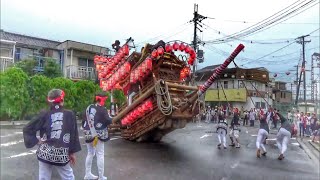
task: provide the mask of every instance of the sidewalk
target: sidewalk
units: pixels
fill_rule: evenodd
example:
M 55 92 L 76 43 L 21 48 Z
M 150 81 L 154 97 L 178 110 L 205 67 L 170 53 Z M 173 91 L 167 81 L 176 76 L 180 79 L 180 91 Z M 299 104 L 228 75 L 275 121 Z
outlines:
M 22 120 L 20 121 L 0 121 L 0 127 L 9 127 L 20 126 L 24 126 L 29 122 L 31 121 L 27 120 Z M 81 124 L 81 120 L 77 120 L 77 124 Z

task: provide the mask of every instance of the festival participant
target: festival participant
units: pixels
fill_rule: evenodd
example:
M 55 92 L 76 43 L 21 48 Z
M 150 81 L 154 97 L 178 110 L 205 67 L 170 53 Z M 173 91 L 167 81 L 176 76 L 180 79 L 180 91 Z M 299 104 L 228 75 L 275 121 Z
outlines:
M 229 133 L 231 142 L 230 146 L 236 146 L 236 148 L 240 148 L 239 137 L 239 133 L 240 131 L 239 126 L 240 126 L 239 122 L 239 118 L 238 109 L 236 108 L 234 108 L 234 115 L 232 121 L 231 120 L 230 135 Z M 237 143 L 236 145 L 234 141 L 234 139 Z
M 269 133 L 269 127 L 267 121 L 267 114 L 266 114 L 262 116 L 260 120 L 260 127 L 258 133 L 256 142 L 257 152 L 257 157 L 260 158 L 260 155 L 266 156 L 267 152 L 265 147 L 264 144 Z M 263 151 L 261 155 L 261 149 Z
M 105 180 L 108 178 L 104 176 L 104 142 L 109 141 L 108 131 L 108 127 L 112 122 L 111 118 L 109 115 L 107 110 L 104 105 L 107 97 L 104 93 L 98 93 L 95 97 L 95 103 L 88 106 L 86 110 L 86 118 L 83 126 L 87 148 L 88 152 L 87 154 L 85 166 L 86 170 L 85 171 L 85 175 L 84 179 L 97 179 L 98 177 L 91 173 L 92 161 L 96 153 L 97 156 L 97 167 L 98 165 L 99 180 Z
M 42 112 L 32 121 L 27 124 L 23 129 L 24 144 L 27 148 L 31 148 L 38 144 L 37 157 L 39 161 L 39 180 L 50 180 L 53 167 L 57 170 L 62 180 L 73 180 L 75 179 L 71 165 L 75 165 L 76 161 L 75 153 L 81 150 L 81 147 L 79 141 L 76 118 L 75 114 L 71 111 L 63 108 L 65 93 L 59 89 L 52 89 L 48 94 L 47 99 L 50 105 L 50 109 Z M 36 138 L 37 131 L 40 131 L 40 139 Z
M 219 143 L 218 145 L 218 149 L 222 148 L 221 147 L 221 143 L 222 145 L 223 143 L 224 149 L 227 149 L 226 144 L 226 137 L 228 125 L 226 118 L 221 108 L 220 108 L 217 113 L 218 119 L 217 130 Z
M 250 126 L 253 127 L 254 126 L 254 122 L 256 117 L 256 113 L 254 109 L 251 109 L 249 113 Z
M 291 133 L 292 127 L 289 121 L 279 113 L 277 113 L 277 115 L 280 119 L 281 123 L 281 126 L 277 134 L 277 138 L 276 139 L 278 148 L 280 152 L 280 154 L 278 158 L 280 160 L 284 159 L 284 153 L 286 152 L 287 148 L 287 146 L 291 137 Z

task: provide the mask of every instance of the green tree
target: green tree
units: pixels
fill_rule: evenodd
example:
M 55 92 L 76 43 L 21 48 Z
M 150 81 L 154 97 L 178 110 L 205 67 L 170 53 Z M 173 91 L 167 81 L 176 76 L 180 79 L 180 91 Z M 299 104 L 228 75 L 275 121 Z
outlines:
M 1 73 L 0 74 L 0 81 L 1 83 L 0 88 L 1 86 L 0 97 L 1 100 L 0 105 L 0 114 L 1 120 L 8 119 L 12 119 L 17 120 L 23 118 L 27 111 L 27 108 L 30 104 L 30 98 L 27 87 L 28 79 L 28 77 L 26 73 L 21 69 L 16 67 L 12 67 Z
M 47 93 L 51 90 L 52 86 L 52 79 L 49 79 L 48 77 L 41 75 L 36 75 L 32 77 L 31 77 L 29 82 L 28 85 L 28 90 L 30 95 L 31 101 L 32 102 L 29 107 L 28 112 L 31 114 L 37 113 L 38 111 L 47 107 Z
M 80 103 L 78 102 L 82 100 L 80 99 L 75 99 L 75 98 L 77 91 L 75 85 L 74 87 L 74 83 L 72 80 L 61 77 L 57 78 L 54 78 L 52 79 L 51 88 L 62 89 L 65 93 L 65 100 L 64 105 L 66 108 L 74 110 L 75 109 L 73 109 L 76 103 Z
M 74 85 L 76 90 L 76 94 L 74 96 L 74 100 L 75 98 L 76 102 L 74 105 L 74 110 L 76 110 L 78 112 L 83 112 L 88 105 L 93 103 L 94 97 L 95 97 L 95 93 L 99 90 L 99 86 L 93 82 L 91 81 L 86 80 L 82 80 L 80 81 L 76 81 Z
M 43 75 L 44 75 L 50 78 L 61 77 L 62 75 L 61 69 L 59 64 L 55 61 L 57 60 L 51 59 L 46 59 L 45 62 Z
M 29 76 L 31 76 L 35 74 L 34 68 L 36 67 L 37 63 L 37 61 L 33 59 L 26 59 L 22 60 L 16 63 L 15 66 L 15 67 L 20 68 Z

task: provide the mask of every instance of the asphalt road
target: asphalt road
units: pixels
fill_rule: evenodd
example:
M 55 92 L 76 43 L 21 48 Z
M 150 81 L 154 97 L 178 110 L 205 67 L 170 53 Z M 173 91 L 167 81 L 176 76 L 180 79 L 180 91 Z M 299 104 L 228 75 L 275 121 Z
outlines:
M 255 155 L 255 144 L 257 128 L 242 127 L 241 136 L 241 148 L 237 149 L 229 147 L 225 150 L 218 150 L 216 146 L 218 142 L 214 129 L 214 124 L 195 124 L 189 123 L 186 128 L 177 130 L 164 137 L 160 143 L 136 143 L 125 140 L 118 137 L 113 137 L 110 141 L 105 144 L 105 174 L 109 180 L 127 180 L 131 179 L 146 180 L 245 180 L 286 180 L 298 180 L 302 179 L 309 180 L 319 180 L 319 164 L 314 163 L 300 146 L 295 139 L 291 139 L 285 159 L 282 161 L 277 160 L 278 150 L 275 145 L 267 145 L 268 155 L 258 160 Z M 35 149 L 26 149 L 24 146 L 21 128 L 18 127 L 9 129 L 1 128 L 1 180 L 30 180 L 38 178 L 38 163 L 35 153 Z M 77 163 L 74 169 L 76 180 L 84 179 L 84 164 L 87 151 L 83 139 L 81 131 L 80 133 L 81 137 L 82 151 L 77 154 Z M 97 175 L 96 161 L 94 159 L 93 173 Z M 54 171 L 52 179 L 59 179 L 58 174 Z M 272 139 L 273 134 L 268 138 Z

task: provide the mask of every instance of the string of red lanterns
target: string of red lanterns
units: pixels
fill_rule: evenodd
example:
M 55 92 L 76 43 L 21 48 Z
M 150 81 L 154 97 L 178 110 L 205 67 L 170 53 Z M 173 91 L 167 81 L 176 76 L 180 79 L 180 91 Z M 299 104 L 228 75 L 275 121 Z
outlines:
M 153 110 L 153 104 L 151 99 L 149 99 L 139 105 L 138 107 L 133 110 L 126 116 L 121 120 L 122 125 L 129 125 L 136 121 L 138 119 L 142 117 L 149 112 Z
M 138 81 L 142 81 L 152 70 L 152 59 L 149 57 L 147 57 L 141 64 L 130 73 L 130 83 L 136 83 Z
M 128 75 L 131 69 L 131 67 L 129 63 L 125 63 L 126 58 L 125 57 L 129 55 L 129 46 L 125 43 L 114 56 L 110 58 L 109 57 L 97 56 L 99 55 L 94 56 L 94 63 L 96 66 L 96 70 L 98 74 L 98 78 L 100 81 L 100 87 L 103 91 L 107 91 L 113 89 L 116 84 L 123 78 Z M 108 78 L 107 80 L 104 78 Z M 117 71 L 114 73 L 112 72 Z
M 196 58 L 196 53 L 194 49 L 188 45 L 187 45 L 184 43 L 183 42 L 179 44 L 178 42 L 174 42 L 171 46 L 171 44 L 166 44 L 165 47 L 165 51 L 169 53 L 171 53 L 174 49 L 174 51 L 181 50 L 179 51 L 184 52 L 188 54 L 189 54 L 189 56 L 188 61 L 187 61 L 189 65 L 193 65 Z

